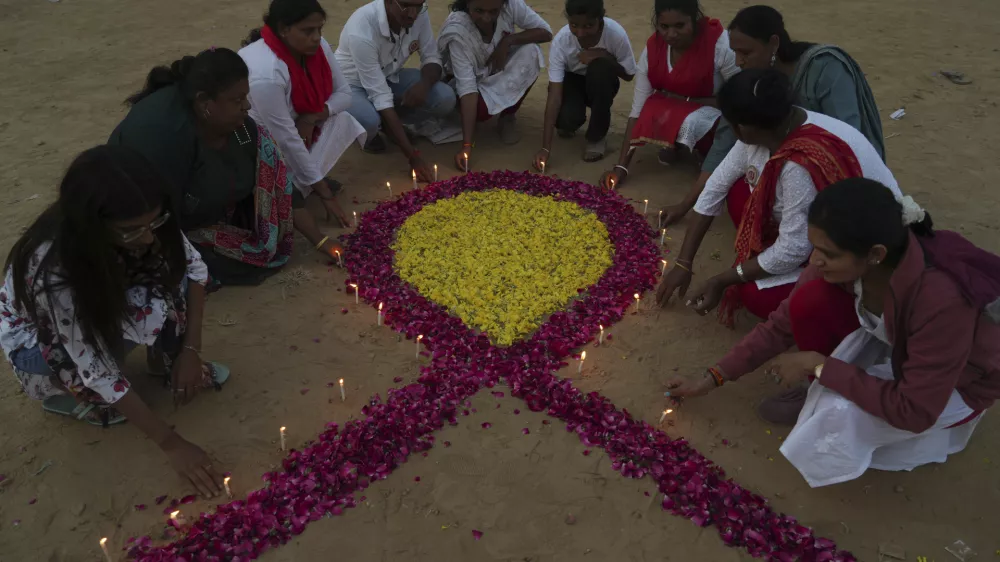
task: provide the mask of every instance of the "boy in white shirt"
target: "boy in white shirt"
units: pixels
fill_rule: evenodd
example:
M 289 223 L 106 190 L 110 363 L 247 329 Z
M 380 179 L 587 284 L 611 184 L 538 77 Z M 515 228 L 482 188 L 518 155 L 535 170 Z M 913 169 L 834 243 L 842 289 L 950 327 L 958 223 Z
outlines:
M 553 129 L 558 129 L 561 137 L 568 138 L 587 122 L 586 108 L 591 108 L 590 122 L 585 137 L 587 142 L 583 157 L 587 163 L 602 159 L 607 151 L 606 137 L 611 123 L 611 107 L 622 80 L 631 81 L 636 73 L 635 57 L 627 34 L 620 24 L 605 16 L 603 0 L 567 0 L 565 9 L 568 22 L 555 36 L 550 51 L 548 96 L 546 105 L 542 147 L 535 157 L 535 169 L 542 170 L 550 156 Z
M 426 3 L 419 0 L 375 0 L 354 12 L 344 26 L 335 56 L 351 88 L 352 102 L 348 112 L 366 129 L 368 141 L 365 148 L 370 152 L 383 152 L 386 144 L 377 134 L 380 123 L 400 147 L 420 181 L 432 181 L 433 173 L 410 142 L 403 127 L 404 123 L 416 125 L 430 118 L 447 116 L 456 106 L 455 90 L 440 81 L 442 74 L 441 59 L 431 26 Z M 402 68 L 410 55 L 419 50 L 422 65 L 420 69 Z

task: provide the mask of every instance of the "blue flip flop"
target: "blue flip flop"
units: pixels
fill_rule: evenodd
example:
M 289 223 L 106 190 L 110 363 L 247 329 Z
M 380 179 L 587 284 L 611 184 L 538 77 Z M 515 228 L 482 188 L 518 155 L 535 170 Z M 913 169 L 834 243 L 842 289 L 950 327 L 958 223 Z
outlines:
M 213 383 L 217 390 L 230 378 L 230 369 L 226 366 L 220 363 L 212 361 L 208 361 L 204 363 L 210 370 Z
M 71 395 L 65 394 L 60 395 L 51 396 L 42 401 L 42 410 L 52 413 L 75 418 L 88 424 L 102 427 L 124 423 L 126 420 L 125 416 L 113 410 L 106 410 L 100 414 L 106 414 L 113 411 L 114 415 L 108 415 L 106 421 L 102 419 L 95 420 L 89 416 L 96 408 L 101 408 L 95 404 L 81 403 L 77 402 Z

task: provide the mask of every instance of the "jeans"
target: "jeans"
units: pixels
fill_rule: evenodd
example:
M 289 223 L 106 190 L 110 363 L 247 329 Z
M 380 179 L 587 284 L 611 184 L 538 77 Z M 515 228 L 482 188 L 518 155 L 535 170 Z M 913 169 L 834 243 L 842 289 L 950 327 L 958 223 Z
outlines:
M 557 130 L 575 132 L 587 122 L 586 108 L 591 107 L 590 123 L 586 133 L 586 141 L 597 142 L 606 137 L 611 124 L 611 107 L 620 87 L 616 64 L 604 58 L 598 58 L 589 65 L 585 76 L 567 72 L 564 79 L 562 101 L 556 124 Z
M 398 82 L 386 81 L 392 91 L 397 111 L 403 124 L 417 125 L 430 118 L 443 118 L 455 109 L 457 101 L 455 91 L 448 85 L 439 81 L 430 88 L 424 106 L 416 109 L 399 107 L 407 90 L 421 80 L 421 73 L 420 69 L 406 68 L 400 70 L 397 76 Z M 352 103 L 348 111 L 364 128 L 369 142 L 374 138 L 378 131 L 381 121 L 381 116 L 369 100 L 367 92 L 363 87 L 351 85 Z
M 10 361 L 15 368 L 25 373 L 35 375 L 51 375 L 53 372 L 42 355 L 40 345 L 36 343 L 35 347 L 18 349 L 11 354 Z M 127 356 L 138 345 L 133 342 L 126 340 L 124 343 L 124 352 Z

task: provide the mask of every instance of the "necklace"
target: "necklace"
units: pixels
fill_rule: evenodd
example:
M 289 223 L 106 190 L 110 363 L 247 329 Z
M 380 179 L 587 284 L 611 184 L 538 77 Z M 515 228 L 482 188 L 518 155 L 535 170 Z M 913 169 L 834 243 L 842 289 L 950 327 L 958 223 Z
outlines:
M 245 139 L 241 139 L 239 133 L 238 135 L 238 130 L 234 131 L 235 136 L 239 145 L 243 146 L 250 143 L 253 140 L 247 128 L 245 122 L 242 126 L 244 133 L 246 137 Z

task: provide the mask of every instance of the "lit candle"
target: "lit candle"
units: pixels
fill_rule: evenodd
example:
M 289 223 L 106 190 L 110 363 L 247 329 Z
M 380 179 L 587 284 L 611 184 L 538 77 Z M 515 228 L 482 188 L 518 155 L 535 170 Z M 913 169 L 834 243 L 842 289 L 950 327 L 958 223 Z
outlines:
M 412 176 L 413 186 L 414 190 L 418 188 L 417 176 L 416 175 L 415 170 L 411 170 Z
M 229 498 L 232 498 L 232 494 L 231 489 L 229 484 L 230 478 L 228 476 L 224 478 L 223 482 L 226 493 Z
M 389 194 L 389 199 L 392 199 L 393 195 L 392 194 L 392 189 L 390 184 L 391 183 L 387 181 L 386 184 Z
M 463 153 L 464 165 L 464 169 L 465 173 L 469 173 L 469 158 L 467 153 Z
M 170 517 L 171 523 L 174 528 L 179 528 L 187 523 L 186 519 L 178 510 L 170 513 Z
M 339 387 L 342 400 L 342 402 L 346 401 L 346 396 L 345 392 L 344 379 L 340 378 L 338 382 L 339 382 Z
M 665 420 L 666 416 L 673 412 L 673 410 L 669 408 L 664 410 L 659 420 L 659 423 L 661 423 Z
M 353 221 L 355 229 L 358 225 L 357 211 L 356 213 L 356 211 L 353 211 Z
M 610 178 L 610 187 L 613 191 L 615 188 L 615 180 L 612 176 L 612 178 Z
M 659 229 L 662 225 L 662 216 L 663 212 L 661 209 L 658 214 L 658 227 Z
M 284 451 L 286 450 L 286 429 L 283 425 L 279 430 L 280 434 L 280 442 L 281 450 Z
M 586 356 L 586 351 L 583 351 L 580 357 L 579 361 L 578 370 L 578 374 L 582 373 L 582 369 Z
M 418 335 L 416 339 L 416 347 L 415 358 L 419 358 L 420 347 L 420 343 L 423 338 L 423 335 Z
M 666 229 L 662 229 L 661 236 L 661 243 L 660 241 L 661 246 L 665 244 L 666 236 Z
M 540 163 L 541 173 L 543 175 L 545 175 L 546 162 L 545 161 L 541 161 Z
M 338 261 L 338 265 L 343 268 L 343 263 L 341 253 L 339 250 L 335 250 L 335 253 Z
M 662 265 L 661 270 L 661 276 L 665 274 L 665 271 L 668 264 L 667 260 L 661 260 Z
M 383 303 L 380 302 L 378 307 L 377 320 L 377 326 L 381 326 L 382 324 L 382 315 Z
M 112 559 L 108 549 L 107 544 L 108 539 L 105 537 L 100 539 L 99 543 L 104 555 L 107 562 L 112 562 Z
M 639 292 L 634 294 L 635 302 L 635 310 L 637 314 L 639 312 L 640 302 L 640 296 Z
M 648 199 L 645 199 L 644 202 L 644 215 L 646 215 L 648 210 Z
M 358 285 L 356 284 L 352 283 L 348 285 L 354 289 L 356 304 L 359 304 L 359 292 Z
M 435 163 L 433 167 L 434 171 L 434 180 L 435 182 L 438 181 L 438 167 Z
M 604 334 L 604 330 L 603 325 L 599 325 L 600 332 L 599 335 L 599 345 L 603 344 Z

